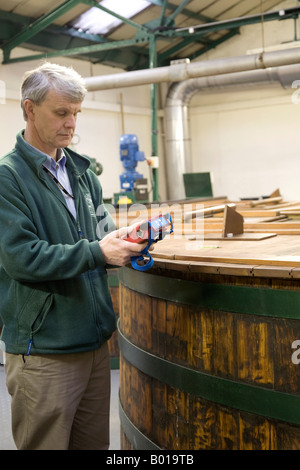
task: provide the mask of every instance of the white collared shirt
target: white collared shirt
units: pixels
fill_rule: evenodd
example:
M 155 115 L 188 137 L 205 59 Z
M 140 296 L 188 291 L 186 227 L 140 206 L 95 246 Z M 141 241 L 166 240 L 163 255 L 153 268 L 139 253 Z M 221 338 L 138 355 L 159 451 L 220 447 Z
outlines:
M 47 157 L 47 159 L 44 163 L 44 165 L 58 180 L 63 187 L 72 195 L 73 195 L 72 189 L 70 183 L 66 167 L 66 157 L 62 149 L 57 149 L 57 156 L 61 155 L 57 162 L 51 157 L 30 144 L 25 140 L 23 135 L 24 142 L 28 147 L 33 149 L 38 152 Z M 62 193 L 66 201 L 66 204 L 76 221 L 77 217 L 74 200 L 69 196 L 68 196 L 61 190 Z

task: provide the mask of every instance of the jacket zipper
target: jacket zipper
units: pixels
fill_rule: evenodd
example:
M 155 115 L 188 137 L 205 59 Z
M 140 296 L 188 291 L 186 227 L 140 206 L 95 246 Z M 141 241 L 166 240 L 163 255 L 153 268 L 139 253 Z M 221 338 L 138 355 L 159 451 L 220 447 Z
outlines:
M 83 239 L 84 238 L 82 232 L 79 222 L 77 222 L 77 228 L 78 234 L 80 238 L 81 239 Z
M 30 335 L 27 351 L 26 354 L 26 356 L 29 356 L 32 348 L 33 340 L 32 335 L 33 337 L 32 331 Z
M 29 341 L 26 353 L 26 357 L 30 355 L 33 344 L 33 337 L 42 327 L 49 311 L 52 304 L 53 299 L 51 295 L 49 296 L 48 296 L 46 301 L 45 304 L 47 301 L 49 297 L 50 299 L 50 301 L 42 315 L 43 315 L 41 321 L 39 325 L 35 330 L 31 330 L 31 332 L 29 337 Z

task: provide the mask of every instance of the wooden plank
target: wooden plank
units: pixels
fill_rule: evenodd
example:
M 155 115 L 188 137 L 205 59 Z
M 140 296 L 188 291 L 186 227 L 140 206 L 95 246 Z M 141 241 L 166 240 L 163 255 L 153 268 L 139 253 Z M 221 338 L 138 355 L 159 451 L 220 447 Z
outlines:
M 258 223 L 254 224 L 250 223 L 245 224 L 245 229 L 249 230 L 251 229 L 255 231 L 265 229 L 272 229 L 275 233 L 278 228 L 279 230 L 286 229 L 299 229 L 300 227 L 300 222 L 290 221 L 284 221 L 286 222 L 272 223 Z
M 300 431 L 299 427 L 294 427 L 284 423 L 278 423 L 277 428 L 278 449 L 281 450 L 299 450 L 300 448 Z
M 281 215 L 281 211 L 268 209 L 245 209 L 241 207 L 237 204 L 237 209 L 240 214 L 245 218 L 252 218 L 259 217 L 257 218 L 272 217 L 276 217 Z
M 300 209 L 295 209 L 293 210 L 283 210 L 279 211 L 280 215 L 286 216 L 293 217 L 293 216 L 300 217 Z
M 228 410 L 223 407 L 218 407 L 217 410 L 216 425 L 216 429 L 217 443 L 216 450 L 239 450 L 239 413 L 234 410 Z
M 213 368 L 214 374 L 221 377 L 225 377 L 233 380 L 237 378 L 236 348 L 235 315 L 230 313 L 214 312 L 214 328 L 213 357 Z
M 168 444 L 167 448 L 170 448 L 175 451 L 178 450 L 189 449 L 189 445 L 190 425 L 189 421 L 190 417 L 190 399 L 189 394 L 183 392 L 178 389 L 174 389 L 170 387 L 167 387 L 167 414 L 165 422 L 165 425 L 168 438 Z
M 214 330 L 213 311 L 199 311 L 198 309 L 189 307 L 188 311 L 189 315 L 187 323 L 188 325 L 188 340 L 187 349 L 188 353 L 187 355 L 188 361 L 195 369 L 207 372 L 211 372 L 213 369 L 214 345 Z
M 190 449 L 194 449 L 211 450 L 216 448 L 216 430 L 215 425 L 216 405 L 201 399 L 191 396 L 189 410 L 190 408 L 190 415 L 192 419 L 193 428 L 194 432 L 190 436 Z
M 273 319 L 274 339 L 274 344 L 277 344 L 274 348 L 275 382 L 275 389 L 287 393 L 292 393 L 299 394 L 300 390 L 300 369 L 299 365 L 294 363 L 292 359 L 292 356 L 296 349 L 292 347 L 293 342 L 300 339 L 300 324 L 298 320 L 284 319 Z
M 279 267 L 275 266 L 269 267 L 271 266 L 255 266 L 252 272 L 253 276 L 258 277 L 262 277 L 283 278 L 291 278 L 292 276 L 292 268 L 283 266 Z
M 191 262 L 198 261 L 211 262 L 215 262 L 241 264 L 250 264 L 276 266 L 283 266 L 300 267 L 300 256 L 268 256 L 264 255 L 258 256 L 254 254 L 248 253 L 240 253 L 229 255 L 219 256 L 211 254 L 210 255 L 182 254 L 176 253 L 174 259 L 177 260 L 188 260 Z
M 233 203 L 228 203 L 230 204 L 224 204 L 216 206 L 209 207 L 197 210 L 192 211 L 185 214 L 185 221 L 187 221 L 193 218 L 216 214 L 217 213 L 224 212 L 225 208 L 228 206 L 232 208 L 236 207 L 237 206 Z
M 151 297 L 147 298 L 143 295 L 135 292 L 135 306 L 132 305 L 131 308 L 136 314 L 136 316 L 133 316 L 135 323 L 135 336 L 134 340 L 135 344 L 138 340 L 141 347 L 146 350 L 151 350 L 152 344 L 152 336 L 151 338 L 152 324 L 151 322 L 152 318 L 152 312 Z M 135 317 L 138 315 L 138 318 Z
M 160 447 L 165 449 L 168 448 L 169 440 L 169 436 L 168 429 L 166 425 L 168 418 L 167 412 L 168 406 L 168 387 L 160 382 L 156 380 L 152 380 L 152 405 L 153 421 L 154 425 L 152 431 L 152 440 L 155 442 L 160 444 Z M 155 423 L 161 423 L 161 425 L 155 425 Z
M 154 298 L 152 298 L 152 349 L 153 353 L 163 358 L 167 357 L 166 356 L 166 347 L 165 342 L 163 339 L 166 333 L 166 301 Z
M 275 233 L 252 233 L 246 232 L 248 233 L 237 234 L 229 237 L 229 233 L 226 237 L 215 234 L 205 234 L 204 236 L 204 240 L 216 240 L 237 241 L 258 241 L 263 240 L 277 236 L 277 234 Z
M 280 196 L 278 197 L 268 198 L 261 200 L 255 201 L 251 201 L 251 207 L 255 207 L 259 205 L 264 205 L 278 203 L 282 201 L 282 197 Z
M 240 450 L 277 450 L 277 443 L 276 428 L 275 423 L 270 422 L 265 418 L 244 413 L 240 413 L 239 425 L 240 441 Z
M 271 340 L 272 326 L 269 322 L 260 320 L 254 321 L 252 316 L 246 317 L 245 315 L 243 319 L 237 318 L 237 361 L 238 379 L 250 383 L 254 383 L 266 386 L 272 386 L 274 383 L 274 360 L 272 352 L 273 345 Z

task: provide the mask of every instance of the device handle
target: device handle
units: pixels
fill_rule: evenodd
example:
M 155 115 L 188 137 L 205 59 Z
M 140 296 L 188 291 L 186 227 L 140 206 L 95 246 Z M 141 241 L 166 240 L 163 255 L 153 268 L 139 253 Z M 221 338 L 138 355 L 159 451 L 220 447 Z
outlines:
M 145 271 L 149 269 L 153 266 L 154 262 L 154 261 L 151 255 L 150 255 L 148 251 L 147 253 L 145 253 L 148 257 L 149 259 L 146 264 L 141 265 L 137 263 L 139 262 L 137 261 L 142 261 L 144 260 L 144 256 L 143 255 L 131 257 L 131 264 L 134 269 L 141 271 Z

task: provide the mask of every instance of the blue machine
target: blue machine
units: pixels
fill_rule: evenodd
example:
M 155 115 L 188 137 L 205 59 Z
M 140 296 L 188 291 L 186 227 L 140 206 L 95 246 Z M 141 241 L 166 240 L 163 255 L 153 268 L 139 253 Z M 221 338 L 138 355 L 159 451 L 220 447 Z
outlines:
M 126 191 L 135 191 L 135 183 L 137 179 L 142 179 L 144 176 L 136 171 L 136 167 L 139 161 L 145 161 L 145 155 L 143 151 L 139 151 L 138 140 L 136 135 L 130 134 L 123 134 L 120 138 L 120 158 L 122 163 L 125 170 L 120 176 L 121 190 Z

